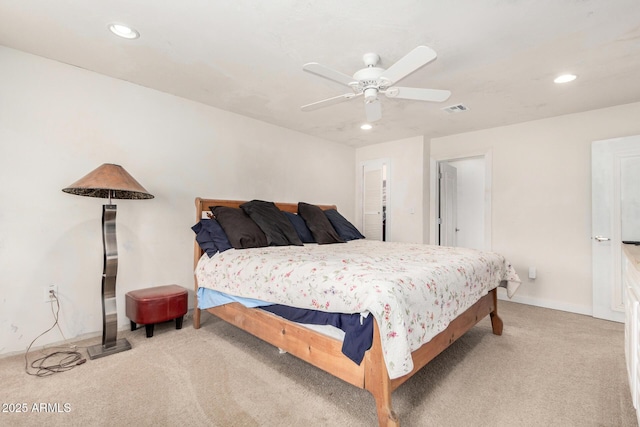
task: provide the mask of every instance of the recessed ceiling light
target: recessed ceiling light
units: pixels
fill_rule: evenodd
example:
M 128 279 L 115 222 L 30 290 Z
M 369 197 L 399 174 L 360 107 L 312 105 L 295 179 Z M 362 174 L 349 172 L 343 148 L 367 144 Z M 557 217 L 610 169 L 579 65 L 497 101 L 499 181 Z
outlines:
M 367 123 L 363 124 L 359 127 L 363 130 L 370 130 L 372 129 L 372 125 Z
M 111 32 L 120 37 L 128 39 L 136 39 L 141 35 L 136 30 L 126 25 L 117 23 L 111 23 L 108 27 Z
M 576 79 L 577 77 L 576 75 L 570 74 L 565 74 L 557 77 L 554 80 L 555 83 L 565 83 L 570 82 Z

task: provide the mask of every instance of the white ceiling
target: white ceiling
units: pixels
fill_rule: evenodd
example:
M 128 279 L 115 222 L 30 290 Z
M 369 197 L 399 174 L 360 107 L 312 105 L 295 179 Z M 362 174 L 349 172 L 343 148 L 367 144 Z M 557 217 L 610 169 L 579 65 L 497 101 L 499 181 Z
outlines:
M 354 146 L 358 146 L 426 134 L 429 138 L 640 101 L 640 0 L 351 0 L 188 0 L 179 1 L 137 0 L 0 0 L 0 44 L 312 135 Z M 344 86 L 302 71 L 302 64 L 315 61 L 350 75 L 364 66 L 361 55 L 373 51 L 381 56 L 381 67 L 385 69 L 419 45 L 427 45 L 437 52 L 439 58 L 401 81 L 401 85 L 451 90 L 452 95 L 444 104 L 382 98 L 383 117 L 370 132 L 358 129 L 365 120 L 362 98 L 310 112 L 300 112 L 300 106 L 348 92 Z M 132 25 L 142 34 L 136 41 L 117 38 L 107 30 L 107 24 L 115 21 Z M 576 81 L 563 85 L 553 84 L 552 79 L 565 71 L 579 75 Z M 463 103 L 470 110 L 455 114 L 444 112 L 442 107 Z

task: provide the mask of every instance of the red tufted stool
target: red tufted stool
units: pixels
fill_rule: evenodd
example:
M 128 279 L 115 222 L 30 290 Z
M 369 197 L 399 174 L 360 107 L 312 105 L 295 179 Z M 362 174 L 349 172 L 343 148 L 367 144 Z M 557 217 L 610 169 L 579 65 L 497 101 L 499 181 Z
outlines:
M 126 315 L 130 319 L 132 331 L 136 330 L 138 324 L 144 324 L 146 329 L 146 336 L 149 338 L 153 336 L 154 324 L 176 319 L 176 329 L 182 329 L 183 317 L 187 312 L 187 299 L 188 294 L 186 289 L 177 285 L 168 285 L 156 287 L 136 290 L 126 293 Z

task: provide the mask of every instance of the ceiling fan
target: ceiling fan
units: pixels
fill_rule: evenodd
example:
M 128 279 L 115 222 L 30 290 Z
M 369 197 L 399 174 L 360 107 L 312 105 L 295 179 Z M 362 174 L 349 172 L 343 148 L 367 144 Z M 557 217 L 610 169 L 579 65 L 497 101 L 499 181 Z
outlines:
M 436 59 L 437 55 L 434 50 L 426 46 L 418 46 L 386 70 L 376 66 L 380 59 L 379 54 L 371 53 L 363 54 L 363 60 L 366 67 L 357 71 L 352 77 L 317 63 L 313 62 L 304 65 L 302 70 L 350 87 L 353 91 L 348 93 L 302 106 L 302 111 L 310 111 L 336 104 L 363 96 L 367 121 L 372 122 L 379 120 L 382 116 L 382 112 L 378 94 L 383 93 L 389 98 L 404 99 L 435 102 L 441 102 L 447 100 L 451 94 L 449 90 L 403 87 L 393 86 L 421 67 Z

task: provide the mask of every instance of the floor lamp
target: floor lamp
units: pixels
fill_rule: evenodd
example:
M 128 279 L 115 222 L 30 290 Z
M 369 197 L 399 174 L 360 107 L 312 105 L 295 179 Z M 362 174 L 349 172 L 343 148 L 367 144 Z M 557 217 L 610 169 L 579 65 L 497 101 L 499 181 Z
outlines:
M 103 205 L 102 218 L 102 228 L 104 259 L 102 281 L 102 299 L 103 329 L 102 344 L 88 347 L 88 354 L 90 359 L 95 359 L 131 349 L 130 343 L 125 339 L 117 339 L 116 281 L 118 261 L 116 233 L 116 205 L 111 203 L 111 199 L 150 199 L 154 197 L 120 166 L 113 164 L 104 164 L 61 191 L 68 193 L 83 196 L 109 199 L 109 204 Z

